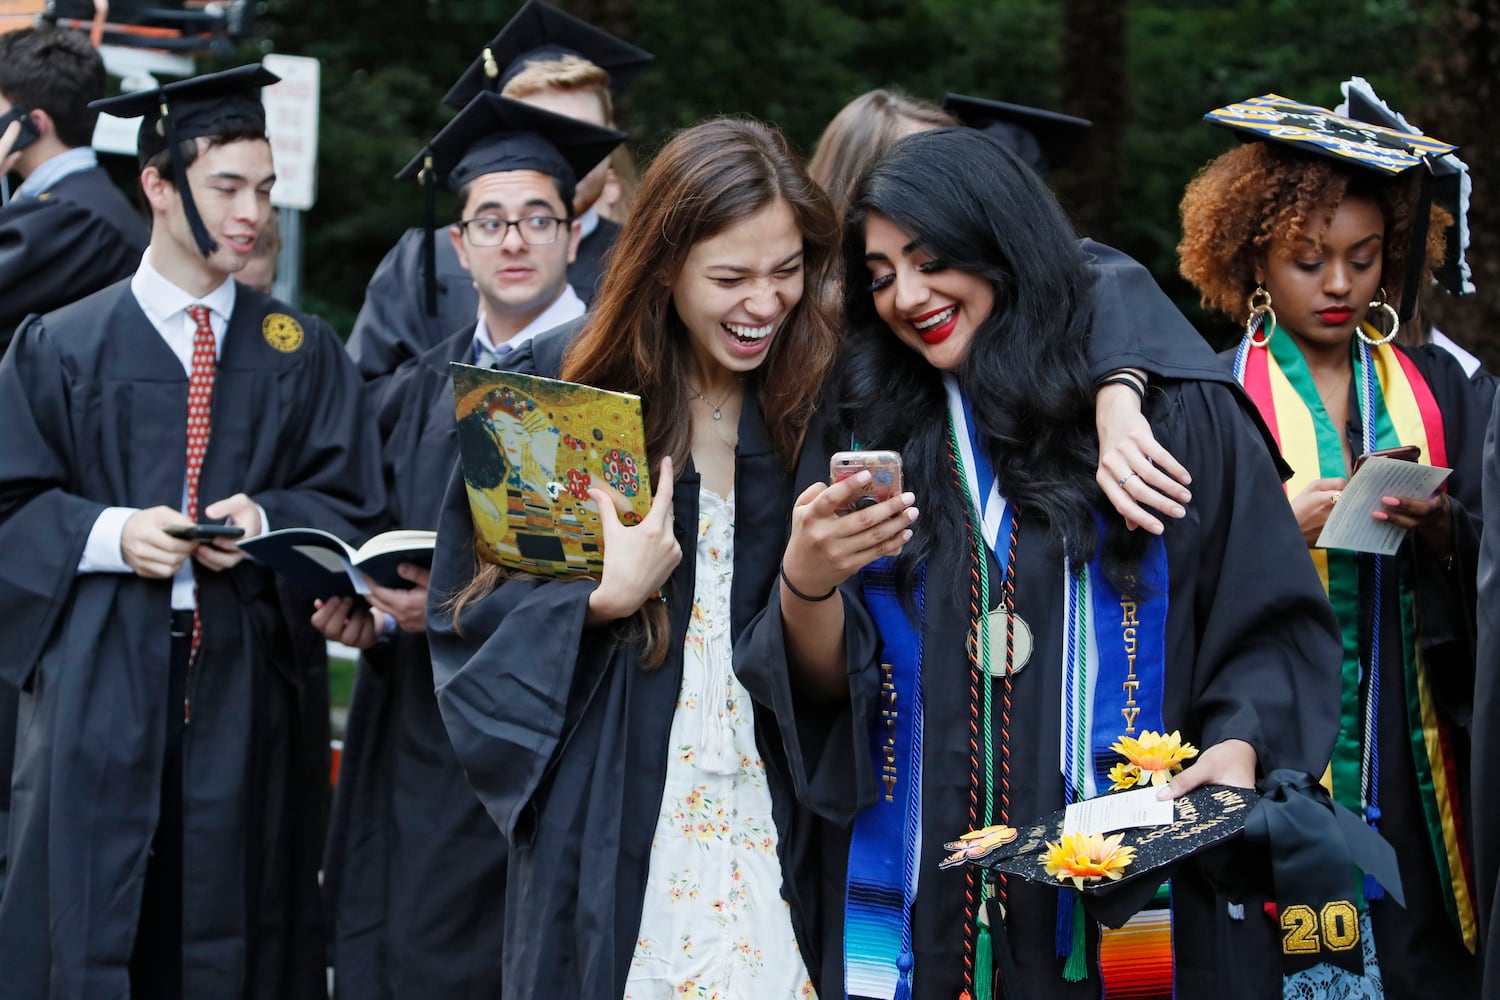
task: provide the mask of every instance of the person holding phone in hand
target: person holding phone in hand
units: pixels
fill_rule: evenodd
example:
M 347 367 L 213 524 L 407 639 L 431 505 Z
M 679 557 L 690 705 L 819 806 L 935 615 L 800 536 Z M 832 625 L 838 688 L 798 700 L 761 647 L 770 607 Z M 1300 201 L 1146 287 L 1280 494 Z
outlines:
M 946 1000 L 959 996 L 1093 997 L 1116 968 L 1100 960 L 1109 934 L 1057 887 L 938 869 L 946 841 L 988 824 L 1028 825 L 1068 802 L 1106 792 L 1096 775 L 1125 760 L 1077 763 L 1092 739 L 1178 732 L 1200 752 L 1159 794 L 1175 797 L 1208 783 L 1248 787 L 1274 768 L 1321 771 L 1336 729 L 1337 635 L 1315 576 L 1304 563 L 1269 578 L 1262 565 L 1300 559 L 1301 538 L 1283 505 L 1272 457 L 1232 388 L 1213 381 L 1163 381 L 1145 402 L 1154 438 L 1193 472 L 1194 505 L 1160 535 L 1129 530 L 1096 480 L 1095 400 L 1087 362 L 1093 314 L 1089 261 L 1047 187 L 1011 153 L 972 129 L 937 129 L 906 137 L 889 149 L 856 190 L 844 232 L 844 282 L 848 337 L 805 452 L 778 592 L 735 649 L 750 694 L 773 710 L 800 801 L 823 841 L 823 994 Z M 1149 908 L 1141 918 L 1171 930 L 1157 988 L 1183 996 L 1280 997 L 1270 926 L 1230 919 L 1194 860 L 1174 872 L 1169 909 Z M 899 452 L 904 492 L 839 516 L 873 479 L 868 470 L 828 486 L 829 454 L 851 446 Z
M 1338 620 L 1343 641 L 1339 736 L 1326 780 L 1335 799 L 1360 815 L 1395 847 L 1405 894 L 1404 908 L 1371 883 L 1358 907 L 1373 932 L 1362 978 L 1324 964 L 1305 976 L 1306 987 L 1319 993 L 1383 984 L 1387 996 L 1471 996 L 1477 988 L 1475 895 L 1468 837 L 1468 727 L 1474 687 L 1475 580 L 1481 529 L 1479 479 L 1484 414 L 1461 366 L 1440 347 L 1393 344 L 1403 300 L 1426 285 L 1458 235 L 1451 212 L 1423 198 L 1424 159 L 1408 151 L 1403 173 L 1375 170 L 1370 160 L 1429 138 L 1392 132 L 1380 144 L 1320 146 L 1319 135 L 1343 126 L 1342 116 L 1300 105 L 1305 130 L 1286 129 L 1275 142 L 1258 133 L 1204 166 L 1182 199 L 1181 269 L 1208 305 L 1247 325 L 1240 348 L 1223 356 L 1276 433 L 1281 454 L 1294 471 L 1285 493 Z M 1414 460 L 1454 470 L 1441 491 L 1431 497 L 1385 497 L 1371 516 L 1410 532 L 1394 557 L 1316 548 L 1317 541 L 1361 455 L 1394 448 L 1420 449 Z M 1211 121 L 1244 105 L 1210 113 Z

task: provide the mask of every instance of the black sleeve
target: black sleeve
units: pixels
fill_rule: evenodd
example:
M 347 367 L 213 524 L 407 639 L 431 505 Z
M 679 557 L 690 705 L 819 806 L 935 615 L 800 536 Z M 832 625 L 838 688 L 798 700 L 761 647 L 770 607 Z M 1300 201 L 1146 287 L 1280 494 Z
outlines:
M 21 321 L 29 314 L 48 313 L 130 275 L 140 263 L 140 249 L 127 243 L 118 231 L 83 206 L 61 200 L 44 202 L 30 199 L 0 209 L 0 307 L 0 354 L 4 351 Z
M 1487 987 L 1500 984 L 1500 802 L 1493 793 L 1500 779 L 1500 531 L 1491 531 L 1481 536 L 1477 581 L 1479 606 L 1486 611 L 1478 619 L 1476 679 L 1474 687 L 1471 802 L 1475 872 Z M 1496 397 L 1488 423 L 1483 452 L 1483 514 L 1491 524 L 1500 524 L 1500 397 Z
M 1261 773 L 1285 767 L 1321 775 L 1330 755 L 1339 724 L 1341 644 L 1337 623 L 1274 468 L 1256 430 L 1227 389 L 1207 382 L 1179 384 L 1168 395 L 1156 426 L 1161 440 L 1195 472 L 1192 513 L 1197 525 L 1188 551 L 1178 545 L 1176 566 L 1191 566 L 1197 575 L 1192 601 L 1197 638 L 1192 703 L 1205 747 L 1235 737 L 1255 746 Z M 1167 524 L 1168 533 L 1190 530 L 1190 525 Z
M 465 325 L 472 327 L 477 315 L 478 298 L 469 276 L 460 265 L 445 232 L 440 229 L 429 237 L 425 229 L 408 229 L 379 264 L 368 285 L 366 295 L 346 346 L 362 377 L 368 381 L 382 379 L 407 360 L 419 355 Z M 438 315 L 428 315 L 425 306 L 425 280 L 422 260 L 424 241 L 434 239 L 438 281 Z

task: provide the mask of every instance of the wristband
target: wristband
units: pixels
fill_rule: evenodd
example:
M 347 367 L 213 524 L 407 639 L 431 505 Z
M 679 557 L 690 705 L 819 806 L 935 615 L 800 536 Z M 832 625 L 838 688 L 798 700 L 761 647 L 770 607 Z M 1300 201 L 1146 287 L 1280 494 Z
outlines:
M 812 603 L 817 603 L 829 600 L 838 590 L 837 586 L 821 596 L 811 596 L 801 591 L 791 582 L 786 573 L 783 565 L 780 569 L 780 578 L 791 593 L 803 602 Z
M 1098 382 L 1096 389 L 1101 389 L 1107 385 L 1121 385 L 1129 388 L 1136 393 L 1143 405 L 1145 401 L 1145 391 L 1141 384 L 1132 376 L 1121 374 L 1116 374 L 1105 377 Z

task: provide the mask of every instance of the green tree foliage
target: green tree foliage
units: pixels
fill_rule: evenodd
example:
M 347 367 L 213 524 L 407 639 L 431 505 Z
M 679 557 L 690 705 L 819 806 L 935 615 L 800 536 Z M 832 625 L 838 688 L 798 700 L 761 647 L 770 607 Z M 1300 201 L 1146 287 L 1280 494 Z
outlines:
M 1093 117 L 1113 112 L 1123 129 L 1100 129 L 1106 171 L 1075 169 L 1095 191 L 1091 204 L 1111 205 L 1110 216 L 1080 220 L 1145 261 L 1186 308 L 1195 297 L 1176 276 L 1177 204 L 1184 186 L 1199 167 L 1235 140 L 1200 121 L 1203 113 L 1225 102 L 1269 92 L 1331 107 L 1339 101 L 1338 81 L 1362 74 L 1397 108 L 1418 108 L 1424 99 L 1416 67 L 1439 27 L 1434 0 L 1267 0 L 1211 4 L 1194 0 L 970 0 L 559 0 L 558 5 L 631 39 L 659 57 L 620 101 L 619 116 L 643 165 L 672 130 L 717 113 L 745 113 L 779 124 L 797 149 L 809 154 L 827 120 L 849 99 L 871 88 L 890 85 L 936 101 L 948 90 L 1071 111 L 1085 95 Z M 518 5 L 471 0 L 268 0 L 262 20 L 270 47 L 323 59 L 324 103 L 319 202 L 308 218 L 307 303 L 347 331 L 369 275 L 402 229 L 420 220 L 420 195 L 390 178 L 450 115 L 439 103 L 447 87 Z M 1497 0 L 1453 0 L 1461 6 L 1494 9 Z M 1227 328 L 1199 315 L 1206 332 L 1227 335 Z M 1113 65 L 1122 83 L 1101 88 Z M 1080 181 L 1063 174 L 1057 181 L 1064 190 Z M 1129 17 L 1104 15 L 1113 3 Z

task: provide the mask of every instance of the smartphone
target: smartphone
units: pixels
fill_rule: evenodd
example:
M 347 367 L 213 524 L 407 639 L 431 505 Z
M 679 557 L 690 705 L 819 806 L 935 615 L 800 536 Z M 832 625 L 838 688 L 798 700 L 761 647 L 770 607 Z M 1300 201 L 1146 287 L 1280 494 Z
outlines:
M 830 484 L 835 484 L 862 471 L 870 471 L 871 479 L 858 493 L 835 512 L 840 516 L 869 507 L 902 493 L 902 457 L 895 451 L 856 451 L 837 452 L 830 460 Z
M 1421 452 L 1420 446 L 1415 445 L 1408 445 L 1391 448 L 1380 449 L 1362 454 L 1355 458 L 1352 471 L 1357 472 L 1367 459 L 1379 457 L 1395 459 L 1395 460 L 1416 462 L 1420 458 Z
M 14 153 L 23 150 L 40 138 L 40 132 L 35 123 L 30 117 L 29 109 L 15 105 L 6 113 L 0 116 L 0 135 L 3 135 L 13 122 L 20 121 L 21 125 L 20 132 L 9 152 Z
M 241 525 L 201 523 L 192 525 L 170 525 L 164 528 L 165 533 L 175 538 L 192 541 L 209 542 L 219 538 L 237 539 L 244 535 L 245 530 Z

